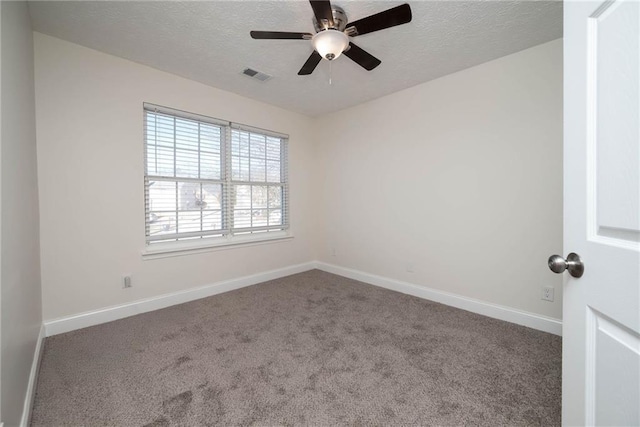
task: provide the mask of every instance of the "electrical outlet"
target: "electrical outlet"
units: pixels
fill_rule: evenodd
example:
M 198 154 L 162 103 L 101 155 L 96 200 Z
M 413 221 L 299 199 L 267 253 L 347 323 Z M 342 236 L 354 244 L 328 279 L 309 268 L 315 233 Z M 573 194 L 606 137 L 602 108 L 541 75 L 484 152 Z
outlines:
M 406 272 L 411 273 L 415 272 L 414 271 L 414 264 L 412 263 L 407 263 L 406 268 Z
M 553 302 L 554 300 L 554 288 L 549 286 L 547 286 L 542 288 L 542 300 L 550 301 Z
M 127 276 L 123 276 L 122 282 L 123 286 L 123 288 L 130 288 L 134 285 L 132 285 L 132 280 L 130 275 L 125 275 Z
M 332 247 L 331 250 L 331 255 L 332 257 L 336 257 L 336 249 Z

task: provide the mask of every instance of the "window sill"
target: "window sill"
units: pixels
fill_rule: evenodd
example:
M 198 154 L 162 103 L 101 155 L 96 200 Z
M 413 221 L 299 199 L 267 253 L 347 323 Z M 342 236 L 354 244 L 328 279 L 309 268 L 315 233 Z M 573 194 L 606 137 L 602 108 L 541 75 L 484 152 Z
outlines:
M 146 246 L 141 255 L 143 260 L 149 260 L 210 252 L 214 251 L 275 243 L 291 240 L 295 236 L 290 232 L 278 232 L 268 233 L 268 236 L 234 236 L 230 238 L 224 237 L 208 239 L 206 242 L 198 241 L 190 241 L 159 243 L 150 246 Z

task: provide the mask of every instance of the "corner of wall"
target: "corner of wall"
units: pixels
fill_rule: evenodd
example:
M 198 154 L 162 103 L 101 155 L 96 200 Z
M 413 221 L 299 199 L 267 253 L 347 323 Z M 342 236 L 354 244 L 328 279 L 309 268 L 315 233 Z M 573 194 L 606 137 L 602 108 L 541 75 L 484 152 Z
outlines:
M 0 404 L 2 420 L 8 426 L 20 425 L 28 417 L 43 334 L 42 321 L 39 233 L 39 216 L 36 143 L 33 37 L 27 1 L 13 2 L 0 2 L 0 29 L 1 33 L 0 64 L 0 107 L 2 115 L 0 130 L 0 256 L 0 339 L 2 343 L 0 371 Z

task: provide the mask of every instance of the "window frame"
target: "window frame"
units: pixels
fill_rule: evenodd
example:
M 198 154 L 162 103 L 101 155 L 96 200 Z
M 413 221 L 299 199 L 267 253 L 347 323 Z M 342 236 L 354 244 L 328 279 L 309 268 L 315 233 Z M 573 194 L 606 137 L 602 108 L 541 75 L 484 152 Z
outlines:
M 255 245 L 287 240 L 293 237 L 290 224 L 288 145 L 288 135 L 255 127 L 214 118 L 145 102 L 143 106 L 143 151 L 144 221 L 144 233 L 145 245 L 142 253 L 143 259 L 151 259 L 217 250 L 240 245 Z M 219 179 L 195 178 L 180 177 L 175 167 L 177 149 L 175 133 L 176 126 L 174 121 L 173 159 L 174 163 L 173 176 L 164 176 L 160 174 L 150 174 L 148 166 L 148 128 L 147 124 L 149 112 L 197 122 L 199 130 L 202 123 L 220 127 L 220 175 Z M 163 239 L 150 234 L 151 215 L 153 211 L 149 207 L 149 198 L 150 178 L 160 181 L 176 182 L 176 187 L 181 182 L 219 184 L 221 189 L 220 217 L 221 221 L 221 229 L 193 231 L 189 236 L 182 235 L 178 232 Z M 232 227 L 234 211 L 239 209 L 232 205 L 231 194 L 239 185 L 265 187 L 281 187 L 280 206 L 281 224 L 268 225 L 270 209 L 267 200 L 267 226 Z M 232 146 L 234 132 L 249 133 L 249 147 L 251 147 L 251 134 L 265 138 L 265 172 L 264 181 L 245 181 L 233 180 Z M 268 138 L 276 138 L 280 140 L 280 182 L 268 181 L 267 165 L 268 161 L 267 148 Z M 185 211 L 178 208 L 178 196 L 176 192 L 176 222 L 180 213 Z M 202 149 L 198 147 L 198 171 L 200 171 Z M 250 214 L 253 215 L 253 201 L 251 201 Z M 198 144 L 200 144 L 200 133 L 198 133 Z

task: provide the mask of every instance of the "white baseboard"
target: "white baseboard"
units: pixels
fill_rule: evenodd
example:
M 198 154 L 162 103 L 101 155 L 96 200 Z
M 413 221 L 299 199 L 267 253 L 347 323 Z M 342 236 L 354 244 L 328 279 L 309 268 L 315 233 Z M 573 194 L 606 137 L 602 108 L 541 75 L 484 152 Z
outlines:
M 316 262 L 309 262 L 219 282 L 204 286 L 145 299 L 70 316 L 43 322 L 46 329 L 46 336 L 51 336 L 132 316 L 207 297 L 263 282 L 314 269 Z
M 36 390 L 38 373 L 43 350 L 43 345 L 45 337 L 45 329 L 44 325 L 41 325 L 34 353 L 24 401 L 20 427 L 27 427 L 30 422 L 31 412 Z
M 52 320 L 45 321 L 46 337 L 104 323 L 147 312 L 199 299 L 267 281 L 317 268 L 321 270 L 381 287 L 462 309 L 479 314 L 532 328 L 557 335 L 562 335 L 562 321 L 552 318 L 442 291 L 331 264 L 315 261 L 219 282 L 200 287 L 159 296 Z
M 562 332 L 562 321 L 560 320 L 536 314 L 478 300 L 442 291 L 376 275 L 323 262 L 315 262 L 316 268 L 331 273 L 377 286 L 462 309 L 479 314 L 517 324 L 561 336 Z

